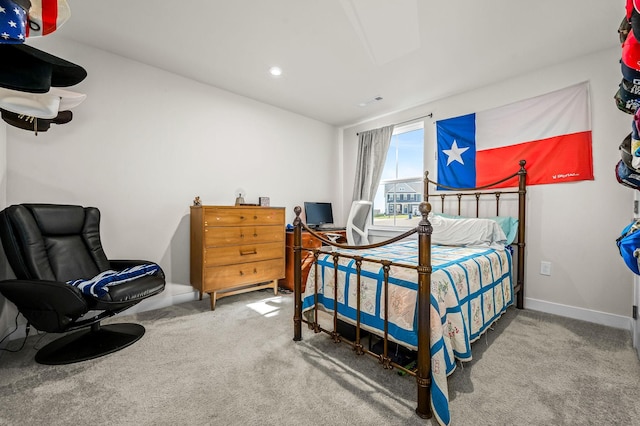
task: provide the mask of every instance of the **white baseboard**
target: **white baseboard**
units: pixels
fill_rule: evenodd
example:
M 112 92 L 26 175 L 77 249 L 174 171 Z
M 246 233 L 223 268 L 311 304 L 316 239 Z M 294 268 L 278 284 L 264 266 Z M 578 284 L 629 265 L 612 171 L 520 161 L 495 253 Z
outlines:
M 179 284 L 167 283 L 163 292 L 155 296 L 151 297 L 128 309 L 121 314 L 124 315 L 132 314 L 161 308 L 191 301 L 198 300 L 199 296 L 199 292 L 193 289 L 193 287 Z M 206 293 L 203 297 L 209 297 Z
M 571 318 L 590 322 L 611 327 L 632 331 L 632 318 L 603 312 L 545 301 L 529 298 L 525 298 L 524 308 Z

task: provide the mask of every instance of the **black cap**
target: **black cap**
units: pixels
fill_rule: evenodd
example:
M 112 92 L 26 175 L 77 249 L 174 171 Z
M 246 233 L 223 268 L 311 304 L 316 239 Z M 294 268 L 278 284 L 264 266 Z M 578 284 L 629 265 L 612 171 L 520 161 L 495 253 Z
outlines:
M 51 87 L 68 87 L 79 83 L 85 79 L 87 75 L 86 70 L 80 66 L 24 44 L 0 44 L 0 60 L 2 64 L 0 68 L 0 87 L 34 93 L 47 93 Z

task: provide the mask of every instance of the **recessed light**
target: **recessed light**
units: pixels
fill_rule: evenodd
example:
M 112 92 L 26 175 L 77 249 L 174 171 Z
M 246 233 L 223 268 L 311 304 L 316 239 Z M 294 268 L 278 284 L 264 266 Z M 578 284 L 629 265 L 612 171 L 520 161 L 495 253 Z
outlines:
M 282 70 L 280 67 L 274 66 L 269 69 L 269 72 L 272 76 L 277 77 L 278 77 L 282 75 Z
M 358 106 L 363 107 L 365 107 L 372 103 L 377 102 L 382 100 L 384 99 L 380 96 L 377 96 L 369 100 L 359 103 L 358 102 Z

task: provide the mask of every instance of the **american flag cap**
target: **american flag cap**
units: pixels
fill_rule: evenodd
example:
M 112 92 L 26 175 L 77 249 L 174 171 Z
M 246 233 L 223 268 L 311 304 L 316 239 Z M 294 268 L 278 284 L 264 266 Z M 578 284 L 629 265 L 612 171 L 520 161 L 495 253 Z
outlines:
M 23 44 L 27 35 L 27 18 L 28 10 L 26 9 L 18 2 L 10 0 L 0 0 L 0 44 Z
M 62 26 L 70 18 L 70 9 L 66 0 L 30 0 L 31 4 L 28 15 L 29 24 L 27 28 L 27 38 L 45 36 L 54 32 Z

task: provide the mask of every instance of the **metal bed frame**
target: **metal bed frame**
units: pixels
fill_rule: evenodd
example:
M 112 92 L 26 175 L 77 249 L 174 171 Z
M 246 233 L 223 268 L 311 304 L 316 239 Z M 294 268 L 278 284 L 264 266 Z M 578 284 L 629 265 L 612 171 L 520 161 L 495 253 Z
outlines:
M 430 347 L 430 296 L 432 267 L 431 262 L 431 236 L 433 229 L 427 217 L 432 210 L 429 200 L 429 184 L 454 192 L 438 192 L 433 197 L 440 198 L 442 214 L 447 200 L 452 196 L 455 204 L 457 197 L 457 214 L 461 215 L 462 201 L 467 198 L 475 199 L 476 217 L 480 214 L 480 200 L 493 196 L 496 204 L 496 215 L 498 215 L 501 196 L 505 194 L 517 194 L 518 204 L 518 227 L 515 258 L 517 275 L 513 291 L 516 296 L 516 307 L 522 310 L 524 303 L 526 184 L 525 160 L 521 160 L 517 172 L 491 184 L 475 188 L 454 188 L 443 185 L 429 179 L 426 171 L 424 181 L 424 201 L 418 206 L 422 218 L 416 227 L 395 237 L 378 243 L 361 246 L 353 246 L 334 242 L 307 226 L 300 217 L 301 207 L 295 207 L 294 234 L 294 341 L 302 341 L 302 323 L 306 323 L 315 333 L 323 332 L 327 334 L 336 342 L 345 342 L 351 346 L 357 355 L 368 354 L 378 359 L 380 364 L 386 369 L 396 368 L 416 378 L 417 388 L 417 402 L 416 413 L 423 418 L 430 418 L 432 414 L 430 403 L 431 370 Z M 340 258 L 349 258 L 355 261 L 357 272 L 357 309 L 354 340 L 347 339 L 338 332 L 338 313 L 336 308 L 333 314 L 333 330 L 324 329 L 318 322 L 318 310 L 314 309 L 314 319 L 304 319 L 302 313 L 302 251 L 309 252 L 314 256 L 313 267 L 317 268 L 319 254 L 327 253 L 326 249 L 302 247 L 302 234 L 303 230 L 311 234 L 326 246 L 355 250 L 364 250 L 380 247 L 403 239 L 417 233 L 418 241 L 418 266 L 391 262 L 387 260 L 371 259 L 332 250 L 335 278 L 337 283 L 338 263 Z M 409 369 L 394 362 L 389 355 L 388 322 L 388 285 L 389 271 L 392 266 L 397 267 L 415 269 L 418 277 L 417 314 L 418 325 L 417 368 Z M 362 330 L 360 322 L 360 269 L 363 261 L 381 264 L 384 272 L 385 315 L 382 353 L 378 354 L 364 347 L 361 340 Z M 517 178 L 518 184 L 517 189 L 511 190 L 484 192 L 483 191 Z M 314 286 L 317 301 L 317 272 Z

